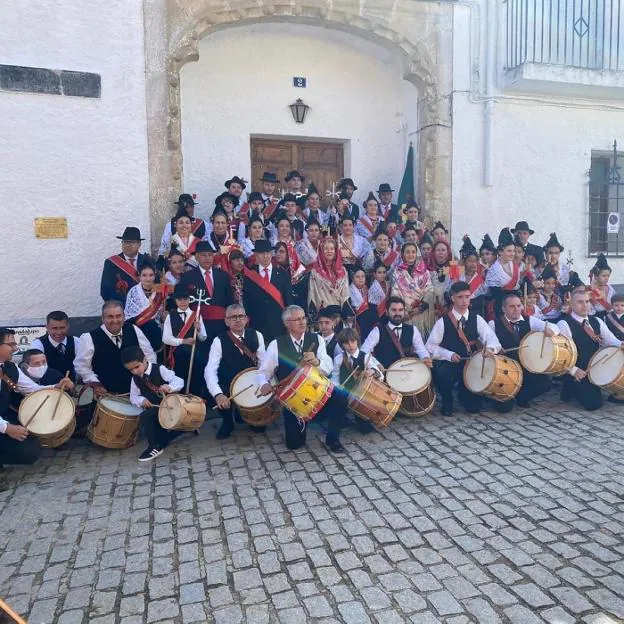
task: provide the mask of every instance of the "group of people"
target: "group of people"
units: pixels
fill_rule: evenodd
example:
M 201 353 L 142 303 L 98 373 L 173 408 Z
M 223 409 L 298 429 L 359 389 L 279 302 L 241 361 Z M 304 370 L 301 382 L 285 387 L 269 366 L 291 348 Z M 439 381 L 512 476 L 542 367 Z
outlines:
M 578 401 L 585 409 L 599 409 L 603 394 L 587 377 L 587 363 L 601 346 L 621 346 L 624 339 L 624 298 L 609 285 L 611 270 L 604 255 L 598 257 L 586 285 L 561 257 L 564 249 L 553 232 L 543 246 L 530 240 L 534 233 L 525 220 L 499 232 L 497 244 L 485 233 L 478 250 L 467 235 L 456 255 L 451 248 L 446 227 L 441 222 L 429 223 L 416 203 L 393 204 L 393 189 L 385 182 L 359 206 L 353 200 L 356 184 L 349 178 L 340 181 L 338 197 L 325 209 L 317 188 L 296 170 L 285 176 L 286 191 L 277 197 L 278 176 L 267 171 L 258 182 L 259 188 L 243 196 L 248 183 L 237 175 L 226 181 L 208 222 L 196 216 L 196 197 L 180 194 L 175 214 L 165 228 L 156 258 L 142 252 L 140 229 L 128 226 L 120 236 L 121 252 L 105 260 L 101 279 L 102 325 L 78 338 L 70 336 L 68 315 L 58 310 L 47 315 L 47 334 L 34 342 L 18 367 L 10 361 L 16 343 L 11 329 L 0 329 L 0 458 L 9 463 L 29 463 L 37 457 L 37 442 L 16 419 L 20 396 L 51 385 L 71 391 L 76 381 L 93 387 L 96 399 L 107 394 L 130 394 L 130 401 L 141 409 L 149 444 L 139 460 L 154 460 L 176 436 L 160 427 L 156 414 L 159 401 L 168 393 L 184 391 L 205 398 L 223 417 L 216 438 L 229 438 L 240 419 L 229 388 L 237 373 L 256 366 L 258 394 L 269 396 L 297 367 L 308 364 L 320 370 L 338 387 L 317 415 L 327 422 L 326 445 L 334 452 L 342 451 L 340 440 L 353 373 L 383 379 L 386 369 L 402 357 L 417 357 L 431 369 L 443 416 L 454 413 L 455 395 L 466 412 L 478 413 L 485 399 L 465 386 L 463 372 L 467 360 L 480 349 L 486 355 L 504 352 L 517 361 L 519 342 L 531 331 L 565 335 L 575 342 L 579 357 L 562 381 L 561 399 Z M 524 405 L 551 387 L 551 378 L 525 371 L 522 387 L 515 399 L 496 404 L 502 413 Z M 293 449 L 305 444 L 306 430 L 294 413 L 283 410 L 286 447 Z M 353 423 L 363 434 L 373 430 L 369 422 L 356 417 Z

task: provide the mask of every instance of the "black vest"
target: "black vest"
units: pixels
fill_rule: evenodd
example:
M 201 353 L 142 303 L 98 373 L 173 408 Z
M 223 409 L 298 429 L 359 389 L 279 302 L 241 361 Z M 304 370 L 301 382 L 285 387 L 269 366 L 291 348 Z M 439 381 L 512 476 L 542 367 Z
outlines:
M 110 392 L 119 393 L 125 393 L 129 391 L 132 375 L 124 366 L 121 361 L 121 353 L 127 346 L 138 346 L 138 339 L 132 322 L 126 322 L 122 329 L 122 343 L 120 349 L 100 327 L 90 332 L 94 346 L 94 354 L 92 360 L 92 369 L 106 389 Z
M 333 362 L 334 356 L 334 355 L 337 343 L 337 336 L 335 332 L 334 335 L 331 340 L 327 343 L 326 344 L 326 349 L 327 353 L 332 360 Z
M 173 336 L 181 339 L 192 338 L 194 333 L 194 325 L 191 325 L 189 329 L 184 336 L 179 336 L 179 333 L 183 327 L 184 323 L 180 315 L 177 311 L 177 309 L 170 311 L 169 318 Z M 195 312 L 189 308 L 187 310 L 187 314 L 195 314 Z
M 374 356 L 380 362 L 384 368 L 388 368 L 395 362 L 404 357 L 396 348 L 387 330 L 389 325 L 379 325 L 379 341 L 374 350 Z M 401 336 L 399 342 L 403 349 L 405 355 L 411 355 L 414 332 L 414 327 L 405 323 L 402 325 Z
M 604 320 L 606 324 L 609 329 L 615 336 L 619 340 L 624 341 L 624 331 L 617 328 L 613 322 L 612 317 L 613 312 L 609 312 Z M 624 316 L 623 316 L 617 320 L 620 326 L 624 326 Z
M 350 357 L 346 352 L 343 352 L 343 359 L 339 371 L 340 384 L 344 385 L 345 380 L 347 379 L 354 369 L 362 371 L 365 369 L 365 362 L 367 354 L 360 350 L 355 362 L 354 366 L 350 366 Z M 352 377 L 347 384 L 346 388 L 349 392 L 352 387 L 356 384 L 358 380 Z M 348 360 L 349 364 L 346 364 Z
M 43 346 L 47 362 L 49 367 L 63 373 L 69 370 L 71 379 L 75 381 L 76 376 L 74 367 L 75 351 L 75 344 L 73 336 L 67 336 L 67 343 L 65 346 L 65 352 L 62 356 L 57 349 L 51 343 L 47 333 L 39 339 Z
M 508 328 L 502 317 L 495 318 L 495 332 L 503 349 L 510 349 L 517 348 L 524 337 L 531 331 L 529 318 L 523 315 L 518 323 L 519 331 L 517 335 L 512 327 L 512 331 Z M 519 351 L 511 351 L 507 356 L 519 362 Z
M 277 381 L 281 381 L 294 371 L 302 357 L 296 350 L 290 335 L 286 334 L 277 338 L 278 358 L 278 367 L 276 373 Z M 319 344 L 319 338 L 316 334 L 305 332 L 303 339 L 303 352 L 312 352 L 316 354 Z
M 570 328 L 572 334 L 572 338 L 577 347 L 578 355 L 576 366 L 582 370 L 586 370 L 591 358 L 600 348 L 600 343 L 591 339 L 584 330 L 582 325 L 571 317 L 571 315 L 566 315 L 563 320 L 565 320 Z M 600 337 L 600 325 L 598 320 L 591 316 L 588 319 L 590 325 L 596 335 Z
M 153 390 L 148 386 L 143 376 L 133 375 L 131 376 L 137 386 L 142 396 L 148 400 L 154 405 L 160 405 L 162 398 Z M 156 364 L 151 364 L 151 370 L 148 376 L 149 383 L 158 388 L 166 383 L 165 382 L 160 373 L 160 367 Z
M 8 418 L 9 411 L 9 407 L 12 391 L 8 384 L 4 380 L 0 382 L 0 415 L 6 419 Z M 5 375 L 9 377 L 14 383 L 17 383 L 19 378 L 19 373 L 17 367 L 14 363 L 8 361 L 3 364 L 2 369 Z
M 222 350 L 222 356 L 217 373 L 219 385 L 221 389 L 225 394 L 229 394 L 230 385 L 235 376 L 240 372 L 245 369 L 258 366 L 253 360 L 239 350 L 230 337 L 228 332 L 224 332 L 216 336 L 220 339 Z M 253 353 L 257 353 L 259 346 L 259 341 L 256 331 L 251 329 L 246 329 L 243 336 L 243 341 L 246 347 Z
M 443 316 L 444 330 L 444 335 L 440 345 L 444 349 L 454 352 L 463 357 L 467 357 L 469 353 L 464 343 L 461 339 L 457 330 L 457 323 L 454 317 L 452 321 L 447 313 Z M 474 343 L 472 346 L 472 353 L 478 348 L 477 343 L 479 339 L 477 324 L 477 314 L 470 310 L 468 318 L 464 330 L 464 334 L 470 343 Z

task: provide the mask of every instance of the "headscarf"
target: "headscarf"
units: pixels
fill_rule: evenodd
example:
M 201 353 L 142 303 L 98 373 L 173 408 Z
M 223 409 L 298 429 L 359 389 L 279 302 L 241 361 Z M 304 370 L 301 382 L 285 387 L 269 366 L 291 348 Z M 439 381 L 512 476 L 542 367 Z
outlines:
M 289 258 L 288 247 L 285 243 L 280 241 L 276 243 L 275 248 L 275 253 L 271 260 L 273 266 L 276 267 L 288 270 L 290 270 L 289 262 Z M 286 264 L 282 264 L 278 263 L 277 256 L 277 250 L 281 247 L 285 248 L 286 254 L 286 260 L 287 258 Z
M 449 243 L 445 240 L 441 240 L 434 242 L 433 247 L 428 259 L 427 268 L 431 271 L 438 271 L 442 268 L 448 265 L 453 258 L 452 250 Z M 438 265 L 435 259 L 435 250 L 438 245 L 445 245 L 447 252 L 447 259 L 442 265 Z
M 338 247 L 337 242 L 332 238 L 326 237 L 321 240 L 316 261 L 312 266 L 312 270 L 318 274 L 323 279 L 329 282 L 332 286 L 336 286 L 338 282 L 346 277 L 346 270 L 343 265 L 342 256 Z M 327 263 L 324 253 L 324 245 L 331 242 L 335 248 L 335 257 L 330 266 Z
M 415 272 L 421 274 L 427 271 L 427 266 L 423 259 L 418 259 L 419 249 L 417 243 L 404 243 L 404 244 L 401 250 L 401 262 L 398 266 L 398 269 L 407 271 L 411 277 Z M 408 246 L 412 246 L 416 249 L 417 255 L 416 261 L 412 264 L 408 264 L 404 259 L 403 254 L 404 249 Z

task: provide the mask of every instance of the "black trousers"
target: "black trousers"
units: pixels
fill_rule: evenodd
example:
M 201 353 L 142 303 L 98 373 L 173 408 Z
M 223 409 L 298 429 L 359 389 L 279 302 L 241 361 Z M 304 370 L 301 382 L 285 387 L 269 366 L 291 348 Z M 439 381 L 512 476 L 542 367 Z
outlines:
M 22 442 L 10 438 L 6 433 L 0 434 L 0 464 L 10 464 L 29 465 L 34 463 L 40 456 L 42 449 L 41 445 L 38 439 L 31 434 Z M 20 424 L 17 420 L 17 415 L 7 414 L 3 416 L 10 424 Z
M 239 422 L 244 422 L 238 410 L 234 405 L 227 409 L 216 409 L 222 420 L 222 424 L 220 429 L 224 431 L 232 431 L 234 428 L 234 421 Z M 265 426 L 257 426 L 247 425 L 251 430 L 257 432 L 264 432 L 266 428 Z
M 316 418 L 327 417 L 328 432 L 327 430 L 326 441 L 328 444 L 339 441 L 340 430 L 343 426 L 347 405 L 347 400 L 345 396 L 335 390 Z M 303 427 L 295 415 L 284 408 L 283 413 L 286 447 L 292 450 L 300 448 L 305 444 L 307 435 L 307 428 Z
M 156 406 L 144 410 L 140 415 L 142 425 L 150 448 L 156 448 L 163 449 L 174 439 L 178 437 L 183 432 L 177 431 L 173 431 L 165 429 L 159 424 L 158 415 L 159 408 Z
M 523 368 L 523 385 L 515 398 L 509 401 L 497 403 L 497 410 L 501 413 L 509 413 L 513 408 L 516 403 L 520 406 L 526 406 L 532 400 L 538 396 L 548 391 L 552 386 L 552 382 L 549 376 L 532 373 Z
M 466 361 L 457 363 L 439 360 L 434 362 L 433 375 L 434 383 L 442 399 L 444 407 L 453 408 L 453 389 L 455 384 L 457 384 L 458 390 L 458 399 L 463 408 L 470 413 L 475 413 L 480 410 L 482 403 L 482 397 L 471 392 L 465 387 L 463 379 L 463 372 Z
M 197 396 L 204 396 L 203 387 L 205 383 L 203 374 L 207 362 L 208 356 L 204 349 L 198 346 L 202 344 L 198 341 L 195 353 L 193 369 L 191 376 L 190 393 Z M 186 382 L 188 375 L 190 363 L 190 356 L 192 347 L 188 345 L 181 345 L 174 351 L 175 363 L 173 369 L 176 375 Z
M 586 378 L 579 382 L 574 379 L 571 375 L 566 374 L 563 379 L 563 387 L 561 393 L 562 397 L 576 399 L 585 410 L 592 411 L 600 409 L 603 405 L 603 398 L 601 389 L 597 386 L 593 384 Z

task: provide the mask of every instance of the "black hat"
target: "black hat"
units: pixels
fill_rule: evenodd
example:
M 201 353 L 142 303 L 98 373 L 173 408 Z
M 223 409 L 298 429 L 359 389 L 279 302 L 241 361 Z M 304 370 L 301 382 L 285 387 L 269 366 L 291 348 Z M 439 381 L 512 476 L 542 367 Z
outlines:
M 292 178 L 296 177 L 300 178 L 303 183 L 305 180 L 305 178 L 300 172 L 296 170 L 292 170 L 292 171 L 287 172 L 286 176 L 284 180 L 287 184 Z
M 514 239 L 511 233 L 510 228 L 506 227 L 501 230 L 498 237 L 498 248 L 499 250 L 510 245 L 514 245 Z
M 194 253 L 209 252 L 215 253 L 217 251 L 216 250 L 211 242 L 202 240 L 196 245 Z
M 437 221 L 431 230 L 432 232 L 437 229 L 441 229 L 446 233 L 448 233 L 448 231 L 441 221 Z
M 516 223 L 515 228 L 511 229 L 512 234 L 514 234 L 519 231 L 528 231 L 530 235 L 534 234 L 534 230 L 532 230 L 529 226 L 527 221 L 521 221 Z
M 279 181 L 276 174 L 272 172 L 264 172 L 263 176 L 259 180 L 262 181 L 270 182 L 278 184 L 280 182 Z
M 297 203 L 297 198 L 295 194 L 291 193 L 286 193 L 283 198 L 282 200 L 282 204 L 284 205 L 288 202 L 293 202 Z
M 226 191 L 221 194 L 215 198 L 215 207 L 221 207 L 221 203 L 223 199 L 227 198 L 231 200 L 236 208 L 241 200 L 236 196 Z
M 255 241 L 254 248 L 254 252 L 258 253 L 271 252 L 273 251 L 273 248 L 268 240 L 264 239 L 260 239 Z
M 344 178 L 340 180 L 339 181 L 336 188 L 341 189 L 346 186 L 352 186 L 356 191 L 358 188 L 354 182 L 351 178 Z
M 483 238 L 482 243 L 479 252 L 486 250 L 494 252 L 496 251 L 496 248 L 490 236 L 486 233 Z
M 553 267 L 549 262 L 544 268 L 541 273 L 541 277 L 540 275 L 541 280 L 545 281 L 547 279 L 558 279 L 558 277 Z
M 362 206 L 365 207 L 368 202 L 372 200 L 379 204 L 379 202 L 375 196 L 372 191 L 369 191 L 369 194 L 365 201 L 363 202 Z
M 190 293 L 188 289 L 188 287 L 184 286 L 181 284 L 177 284 L 174 289 L 174 291 L 172 295 L 174 299 L 179 298 L 190 298 Z
M 394 189 L 392 189 L 390 184 L 386 183 L 381 183 L 378 188 L 377 192 L 378 194 L 384 192 L 394 192 Z
M 115 238 L 124 241 L 141 241 L 145 240 L 141 235 L 139 228 L 135 227 L 126 227 L 122 235 Z
M 597 258 L 595 265 L 593 267 L 591 272 L 596 275 L 602 271 L 607 270 L 611 271 L 611 267 L 609 266 L 606 258 L 604 253 L 600 253 Z
M 569 280 L 567 288 L 570 292 L 580 287 L 584 287 L 585 285 L 581 280 L 577 272 L 571 270 Z
M 341 310 L 340 306 L 336 305 L 331 305 L 318 310 L 317 318 L 330 318 L 332 319 L 337 316 L 341 316 Z
M 430 232 L 425 232 L 421 237 L 419 241 L 419 246 L 426 243 L 432 245 L 433 245 L 433 239 L 429 233 Z
M 465 260 L 468 257 L 472 255 L 477 256 L 477 251 L 470 239 L 468 235 L 464 235 L 463 240 L 463 244 L 459 251 L 461 258 Z
M 237 176 L 232 176 L 234 177 L 229 180 L 227 180 L 224 184 L 225 187 L 229 189 L 229 186 L 233 183 L 237 183 L 242 186 L 243 191 L 246 187 L 246 181 L 243 179 Z
M 306 199 L 307 197 L 308 199 L 311 194 L 316 194 L 320 195 L 320 194 L 317 188 L 314 184 L 313 182 L 310 182 L 308 186 Z
M 550 237 L 547 242 L 544 246 L 543 248 L 546 252 L 549 248 L 554 247 L 558 247 L 560 251 L 564 251 L 564 247 L 558 241 L 556 233 L 555 234 L 554 232 L 550 234 Z
M 264 201 L 261 193 L 259 192 L 251 192 L 248 196 L 247 202 L 250 203 L 254 201 Z
M 196 205 L 198 202 L 195 201 L 194 197 L 190 194 L 180 194 L 177 202 L 173 202 L 179 206 L 182 206 L 186 204 Z

